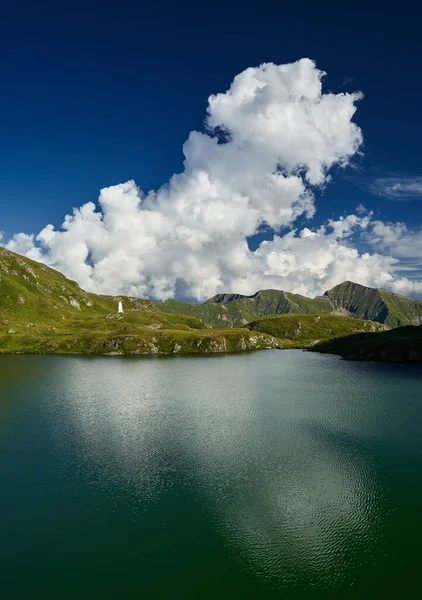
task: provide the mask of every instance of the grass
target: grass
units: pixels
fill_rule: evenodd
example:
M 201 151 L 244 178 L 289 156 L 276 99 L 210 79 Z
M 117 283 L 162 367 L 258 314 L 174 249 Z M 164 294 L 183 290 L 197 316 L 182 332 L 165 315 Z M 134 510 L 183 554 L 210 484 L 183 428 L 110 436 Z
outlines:
M 308 299 L 304 297 L 275 290 L 264 290 L 251 297 L 243 297 L 232 301 L 191 304 L 171 300 L 161 303 L 129 297 L 90 294 L 55 270 L 0 247 L 0 353 L 21 352 L 29 353 L 134 354 L 203 353 L 230 352 L 268 348 L 303 348 L 322 341 L 351 334 L 375 332 L 385 328 L 383 324 L 332 314 L 294 314 L 318 312 L 325 313 L 333 309 L 327 298 Z M 397 310 L 413 319 L 420 303 L 380 290 L 369 290 L 371 301 L 369 308 L 378 303 L 378 296 L 386 296 L 390 314 L 397 318 Z M 363 311 L 363 287 L 348 283 L 337 288 L 336 297 L 339 302 L 356 301 Z M 124 315 L 115 314 L 120 299 L 124 307 Z M 398 343 L 399 337 L 386 337 L 393 343 Z M 331 351 L 329 343 L 320 351 Z M 363 338 L 357 338 L 353 343 L 360 344 Z M 272 316 L 261 317 L 269 312 Z M 288 314 L 273 314 L 281 311 Z
M 277 347 L 276 341 L 264 335 L 252 335 L 248 330 L 217 330 L 205 332 L 190 330 L 171 330 L 165 329 L 153 332 L 142 330 L 135 332 L 131 330 L 111 333 L 92 330 L 68 333 L 34 335 L 32 334 L 0 335 L 0 353 L 49 353 L 72 354 L 170 354 L 174 353 L 205 354 L 224 352 L 232 352 Z
M 306 315 L 290 314 L 288 315 L 278 315 L 267 317 L 251 322 L 247 327 L 250 331 L 258 331 L 275 337 L 282 340 L 288 340 L 292 342 L 292 346 L 297 347 L 306 347 L 321 340 L 329 340 L 337 337 L 359 332 L 381 331 L 386 328 L 384 325 L 365 320 L 361 320 L 345 316 L 320 314 L 322 315 Z
M 56 271 L 45 266 L 0 248 L 0 353 L 21 352 L 29 353 L 138 354 L 207 353 L 251 350 L 274 346 L 278 343 L 269 336 L 256 334 L 244 329 L 227 329 L 211 330 L 198 318 L 189 314 L 165 313 L 159 310 L 160 304 L 146 300 L 119 296 L 101 296 L 88 293 Z M 124 315 L 116 314 L 119 299 L 123 301 Z

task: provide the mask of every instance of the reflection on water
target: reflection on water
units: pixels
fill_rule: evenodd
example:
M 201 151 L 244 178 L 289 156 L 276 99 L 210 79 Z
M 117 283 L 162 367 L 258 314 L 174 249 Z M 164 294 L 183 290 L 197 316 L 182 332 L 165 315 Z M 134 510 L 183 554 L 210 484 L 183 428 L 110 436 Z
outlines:
M 417 401 L 422 378 L 420 371 L 345 363 L 336 358 L 296 352 L 271 352 L 234 356 L 151 359 L 28 357 L 8 357 L 6 361 L 23 374 L 14 392 L 22 397 L 14 419 L 22 424 L 22 436 L 36 426 L 38 434 L 31 448 L 36 474 L 46 481 L 38 493 L 39 505 L 58 512 L 57 518 L 79 530 L 78 540 L 89 534 L 95 523 L 95 536 L 89 539 L 90 551 L 101 541 L 109 546 L 107 559 L 116 560 L 112 548 L 119 548 L 118 561 L 130 564 L 136 552 L 145 553 L 144 564 L 148 566 L 144 581 L 129 576 L 131 588 L 151 594 L 158 584 L 150 582 L 148 570 L 176 569 L 184 583 L 182 596 L 176 574 L 161 591 L 164 597 L 195 597 L 207 573 L 215 571 L 222 577 L 221 584 L 214 578 L 202 595 L 230 597 L 230 589 L 242 590 L 242 597 L 275 593 L 334 593 L 359 585 L 367 574 L 377 569 L 389 552 L 387 536 L 392 505 L 386 471 L 392 446 L 404 454 L 421 450 L 416 434 L 422 416 Z M 25 480 L 19 444 L 28 445 L 27 436 L 24 443 L 15 439 L 9 462 Z M 51 544 L 52 527 L 48 521 L 41 531 L 33 525 L 42 543 Z M 83 572 L 84 550 L 74 557 L 73 573 Z M 36 382 L 29 374 L 41 359 L 44 376 Z M 22 479 L 15 492 L 11 475 L 11 501 L 6 508 L 13 511 L 13 495 L 26 489 Z M 411 427 L 403 412 L 403 384 L 407 409 L 414 412 Z M 160 546 L 160 559 L 145 550 L 156 544 Z M 10 379 L 1 375 L 1 384 L 10 388 Z M 70 533 L 63 524 L 63 539 Z M 188 566 L 196 563 L 196 576 Z M 52 507 L 59 497 L 60 510 Z

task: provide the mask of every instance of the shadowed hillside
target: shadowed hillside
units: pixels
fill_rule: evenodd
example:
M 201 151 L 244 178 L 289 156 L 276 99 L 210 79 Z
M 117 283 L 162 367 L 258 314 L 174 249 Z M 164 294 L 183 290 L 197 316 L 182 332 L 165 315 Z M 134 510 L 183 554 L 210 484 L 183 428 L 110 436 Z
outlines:
M 350 360 L 369 360 L 385 362 L 414 363 L 422 364 L 422 326 L 406 326 L 379 333 L 367 333 L 352 335 L 333 340 L 322 342 L 313 347 L 314 351 L 338 354 Z

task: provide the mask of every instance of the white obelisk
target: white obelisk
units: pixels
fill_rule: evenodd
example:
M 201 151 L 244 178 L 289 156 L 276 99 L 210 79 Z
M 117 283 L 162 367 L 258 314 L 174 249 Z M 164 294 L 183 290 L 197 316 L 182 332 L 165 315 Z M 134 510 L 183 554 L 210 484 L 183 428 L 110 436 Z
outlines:
M 118 303 L 118 311 L 116 312 L 121 313 L 125 312 L 123 310 L 122 302 L 120 300 Z

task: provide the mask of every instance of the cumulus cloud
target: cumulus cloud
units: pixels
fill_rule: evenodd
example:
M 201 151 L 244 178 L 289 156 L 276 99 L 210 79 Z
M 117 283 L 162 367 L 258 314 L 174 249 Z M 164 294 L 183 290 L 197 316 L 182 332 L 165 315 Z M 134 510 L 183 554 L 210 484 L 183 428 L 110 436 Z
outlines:
M 400 260 L 399 264 L 400 272 L 409 274 L 413 277 L 410 281 L 407 277 L 396 279 L 391 286 L 396 292 L 413 295 L 420 295 L 422 292 L 422 283 L 413 279 L 422 276 L 422 265 L 421 261 L 422 251 L 422 229 L 410 229 L 402 222 L 388 223 L 378 220 L 374 220 L 371 224 L 370 230 L 363 235 L 363 239 L 371 245 L 375 250 L 379 252 L 392 254 Z
M 204 132 L 192 131 L 184 145 L 184 172 L 175 175 L 161 189 L 144 194 L 133 180 L 101 190 L 98 210 L 92 201 L 72 211 L 58 230 L 49 224 L 37 235 L 16 234 L 7 244 L 8 248 L 55 267 L 87 290 L 99 293 L 124 294 L 161 299 L 178 296 L 203 300 L 222 290 L 250 294 L 259 289 L 271 287 L 315 295 L 347 278 L 369 285 L 394 286 L 397 259 L 376 252 L 360 254 L 351 242 L 352 235 L 372 228 L 372 216 L 361 207 L 356 214 L 334 220 L 317 229 L 295 227 L 295 221 L 301 216 L 310 219 L 315 213 L 314 191 L 328 183 L 332 166 L 346 166 L 362 144 L 362 132 L 352 120 L 361 93 L 322 93 L 323 74 L 309 58 L 291 64 L 277 65 L 270 63 L 248 69 L 236 76 L 228 91 L 209 98 Z M 246 242 L 263 224 L 277 231 L 288 228 L 288 233 L 262 243 L 253 253 Z
M 380 220 L 376 220 L 372 222 L 371 234 L 368 239 L 373 246 L 383 252 L 393 252 L 395 256 L 403 258 L 409 258 L 422 257 L 422 230 L 409 230 L 405 223 L 400 222 L 392 223 L 386 223 Z

